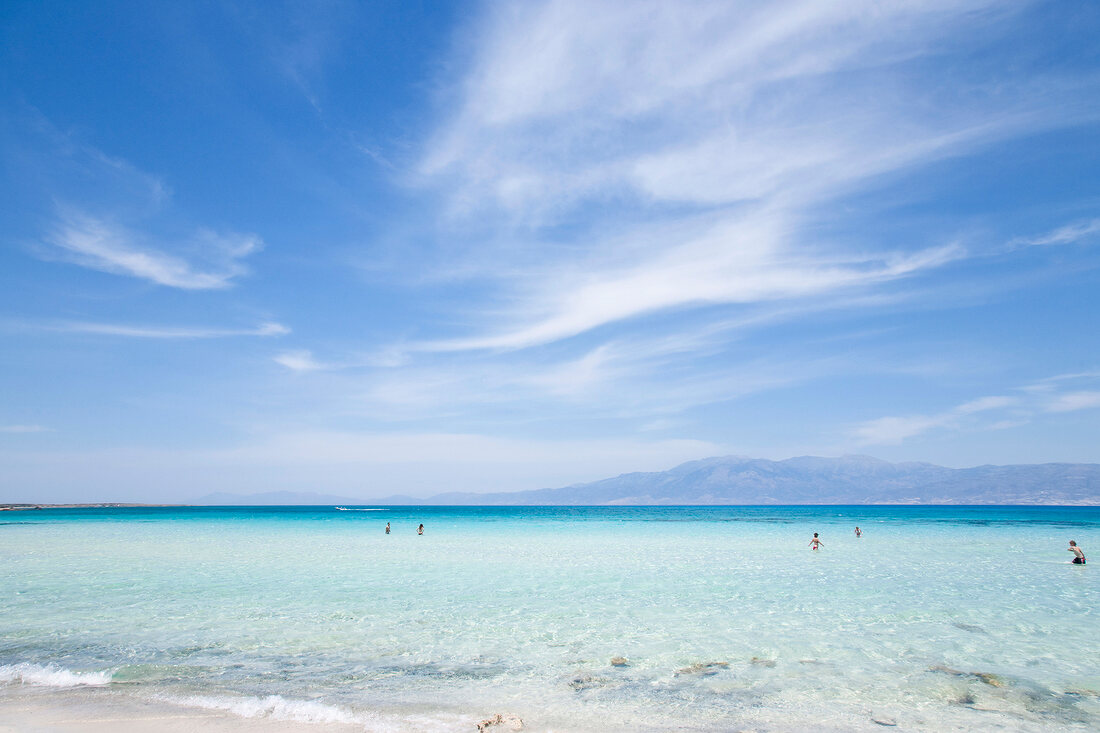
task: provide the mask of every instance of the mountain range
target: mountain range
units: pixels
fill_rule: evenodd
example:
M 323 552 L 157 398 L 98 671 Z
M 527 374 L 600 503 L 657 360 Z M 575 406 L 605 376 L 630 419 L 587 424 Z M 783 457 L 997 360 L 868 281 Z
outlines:
M 732 456 L 695 460 L 662 472 L 630 473 L 594 482 L 569 486 L 516 492 L 480 493 L 441 493 L 425 499 L 403 495 L 365 500 L 341 496 L 296 492 L 276 492 L 248 495 L 217 493 L 197 499 L 196 504 L 245 504 L 502 505 L 698 505 L 841 504 L 993 504 L 1100 505 L 1100 464 L 1058 463 L 998 466 L 990 465 L 957 469 L 919 462 L 892 463 L 867 456 L 799 457 L 778 461 Z

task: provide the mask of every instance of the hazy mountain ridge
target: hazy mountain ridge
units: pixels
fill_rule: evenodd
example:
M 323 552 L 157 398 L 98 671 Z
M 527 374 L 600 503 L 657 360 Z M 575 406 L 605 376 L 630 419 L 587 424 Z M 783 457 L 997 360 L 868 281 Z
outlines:
M 623 474 L 617 477 L 562 488 L 491 494 L 443 493 L 424 501 L 431 504 L 548 505 L 592 504 L 1042 504 L 1100 504 L 1100 464 L 1045 464 L 979 467 L 955 469 L 924 463 L 892 463 L 866 456 L 845 456 L 841 458 L 800 457 L 779 461 L 731 456 L 692 461 L 663 472 Z
M 372 504 L 399 505 L 499 505 L 840 504 L 1029 504 L 1100 505 L 1100 465 L 1059 463 L 978 467 L 954 469 L 927 463 L 893 463 L 866 456 L 828 458 L 807 456 L 775 461 L 727 455 L 688 462 L 662 472 L 630 473 L 598 481 L 564 487 L 515 492 L 479 493 L 441 493 L 426 499 L 402 495 L 371 499 L 302 492 L 283 491 L 249 495 L 218 493 L 199 498 L 197 504 L 339 505 Z

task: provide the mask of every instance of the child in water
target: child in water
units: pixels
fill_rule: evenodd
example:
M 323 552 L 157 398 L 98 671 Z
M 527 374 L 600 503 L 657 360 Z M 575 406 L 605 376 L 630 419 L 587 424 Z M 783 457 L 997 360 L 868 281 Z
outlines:
M 421 523 L 419 526 L 417 531 L 418 535 L 423 535 L 424 531 L 424 525 Z
M 1075 556 L 1071 563 L 1075 564 L 1079 564 L 1083 565 L 1086 564 L 1086 559 L 1084 553 L 1077 545 L 1075 541 L 1071 540 L 1070 539 L 1068 551 L 1074 552 Z
M 854 532 L 856 537 L 858 538 L 862 536 L 862 532 L 858 525 L 857 527 L 856 525 Z
M 385 528 L 385 534 L 387 534 L 387 535 L 391 533 L 391 529 L 390 524 L 388 521 Z
M 823 544 L 818 538 L 818 533 L 815 532 L 809 546 L 815 551 L 819 549 L 819 546 L 823 546 Z

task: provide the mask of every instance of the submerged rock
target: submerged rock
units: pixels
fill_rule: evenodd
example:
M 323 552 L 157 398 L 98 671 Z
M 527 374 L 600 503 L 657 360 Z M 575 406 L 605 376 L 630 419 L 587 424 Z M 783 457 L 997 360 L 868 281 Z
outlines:
M 881 726 L 892 727 L 898 726 L 896 720 L 892 718 L 881 716 L 872 716 L 871 721 Z
M 1004 687 L 1005 685 L 1004 681 L 996 675 L 991 673 L 976 672 L 971 674 L 973 676 L 986 684 L 996 687 Z
M 966 676 L 965 672 L 942 665 L 935 665 L 928 668 L 931 672 L 939 672 L 955 676 Z
M 623 657 L 613 657 L 610 661 L 611 666 L 616 667 L 624 667 L 628 666 L 628 660 Z
M 929 668 L 929 671 L 938 672 L 959 677 L 967 677 L 976 679 L 988 685 L 995 687 L 1005 687 L 1005 681 L 995 674 L 986 672 L 968 672 L 951 668 L 943 665 L 935 665 Z
M 982 627 L 977 625 L 958 622 L 951 624 L 960 629 L 976 633 L 987 634 L 989 633 Z
M 505 730 L 518 731 L 524 729 L 524 722 L 517 716 L 509 714 L 498 714 L 477 724 L 477 730 L 480 732 L 497 730 L 501 731 Z
M 578 692 L 602 686 L 605 681 L 601 679 L 588 675 L 577 675 L 570 680 L 568 684 L 571 688 Z
M 729 668 L 729 662 L 708 662 L 706 663 L 696 663 L 688 667 L 682 668 L 676 672 L 676 676 L 687 675 L 711 676 L 716 674 L 723 669 Z
M 751 660 L 752 664 L 770 668 L 774 668 L 777 663 L 775 660 L 756 657 L 754 656 Z

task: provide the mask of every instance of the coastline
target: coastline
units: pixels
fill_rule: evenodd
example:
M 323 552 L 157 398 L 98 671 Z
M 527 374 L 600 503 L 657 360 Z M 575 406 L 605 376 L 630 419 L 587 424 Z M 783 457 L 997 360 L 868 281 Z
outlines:
M 274 717 L 243 717 L 227 711 L 213 710 L 162 701 L 143 700 L 102 689 L 29 690 L 24 688 L 14 693 L 6 691 L 0 695 L 0 733 L 32 733 L 40 731 L 63 733 L 139 733 L 153 729 L 167 733 L 183 733 L 199 730 L 211 733 L 257 733 L 264 730 L 279 733 L 347 733 L 364 730 L 361 724 L 278 719 Z
M 355 710 L 308 696 L 287 698 L 277 695 L 251 697 L 234 694 L 173 697 L 133 690 L 128 684 L 80 684 L 65 686 L 41 686 L 34 683 L 0 687 L 0 733 L 143 733 L 150 730 L 178 733 L 201 731 L 205 733 L 361 733 L 365 731 L 386 731 L 390 733 L 413 733 L 426 730 L 457 733 L 476 730 L 488 733 L 504 733 L 532 728 L 514 714 L 482 715 L 414 706 L 402 709 Z
M 19 511 L 53 509 L 115 508 L 169 507 L 180 507 L 191 506 L 184 504 L 164 504 L 130 503 L 100 502 L 102 503 L 47 504 L 17 503 L 0 503 L 0 511 Z

